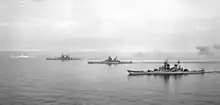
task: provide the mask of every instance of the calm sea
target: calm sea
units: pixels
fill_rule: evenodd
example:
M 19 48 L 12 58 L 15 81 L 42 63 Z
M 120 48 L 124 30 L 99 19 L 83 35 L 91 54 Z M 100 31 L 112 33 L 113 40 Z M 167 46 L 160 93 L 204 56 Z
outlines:
M 64 62 L 58 61 L 48 61 L 43 58 L 23 59 L 11 59 L 8 57 L 2 57 L 0 60 L 0 105 L 220 105 L 220 74 L 216 73 L 212 73 L 201 75 L 175 76 L 128 76 L 125 68 L 154 68 L 157 64 L 153 63 L 149 64 L 129 64 L 117 65 L 93 64 L 89 64 L 85 61 L 68 61 Z M 204 68 L 208 71 L 213 70 L 220 70 L 220 64 L 216 63 L 199 63 L 191 64 L 181 64 L 185 67 L 192 68 Z

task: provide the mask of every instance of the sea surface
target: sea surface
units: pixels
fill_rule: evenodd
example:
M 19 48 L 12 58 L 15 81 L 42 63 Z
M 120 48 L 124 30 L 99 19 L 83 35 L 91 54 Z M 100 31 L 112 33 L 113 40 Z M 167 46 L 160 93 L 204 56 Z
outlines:
M 125 68 L 142 68 L 151 69 L 157 67 L 157 63 L 127 64 L 116 65 L 96 64 L 87 64 L 86 60 L 66 61 L 63 62 L 59 61 L 50 61 L 43 58 L 21 59 L 15 59 L 8 57 L 0 57 L 0 105 L 220 105 L 220 73 L 212 73 L 200 75 L 174 76 L 128 76 Z M 220 71 L 220 63 L 182 63 L 184 67 L 195 69 L 199 68 L 203 68 L 207 71 Z

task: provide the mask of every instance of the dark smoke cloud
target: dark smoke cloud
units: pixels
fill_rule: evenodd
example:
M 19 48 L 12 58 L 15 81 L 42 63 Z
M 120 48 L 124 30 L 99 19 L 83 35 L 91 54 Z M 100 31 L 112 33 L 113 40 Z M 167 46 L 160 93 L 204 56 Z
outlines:
M 210 55 L 211 54 L 210 49 L 210 47 L 200 46 L 202 47 L 196 47 L 197 50 L 199 50 L 199 54 L 202 55 Z
M 216 50 L 220 50 L 220 44 L 217 44 L 213 45 L 213 48 Z

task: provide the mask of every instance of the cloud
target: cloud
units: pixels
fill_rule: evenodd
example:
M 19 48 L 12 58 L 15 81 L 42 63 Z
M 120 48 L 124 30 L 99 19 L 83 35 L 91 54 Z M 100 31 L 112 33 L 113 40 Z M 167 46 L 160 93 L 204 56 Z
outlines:
M 42 2 L 47 0 L 33 0 L 31 1 L 38 2 Z
M 83 52 L 97 52 L 99 50 L 95 49 L 79 49 L 76 51 Z
M 1 24 L 0 22 L 0 27 L 8 27 L 9 25 L 9 23 L 7 22 L 2 22 Z
M 33 52 L 41 52 L 43 50 L 39 49 L 0 49 L 0 51 L 21 51 L 30 52 L 28 51 Z
M 25 5 L 21 8 L 17 3 L 13 1 L 5 3 L 5 7 L 0 10 L 4 16 L 0 16 L 0 20 L 4 20 L 3 17 L 10 23 L 0 23 L 0 27 L 13 27 L 7 32 L 9 37 L 7 42 L 13 42 L 14 45 L 18 45 L 23 42 L 23 46 L 31 46 L 31 43 L 36 40 L 40 43 L 44 41 L 48 42 L 53 39 L 52 43 L 61 42 L 57 45 L 65 43 L 77 42 L 73 44 L 66 44 L 60 48 L 68 46 L 78 45 L 79 47 L 83 46 L 89 49 L 99 49 L 99 46 L 103 44 L 104 48 L 113 50 L 116 49 L 124 51 L 128 51 L 131 49 L 134 51 L 138 51 L 153 50 L 155 47 L 164 51 L 187 51 L 193 49 L 198 45 L 201 46 L 212 45 L 220 41 L 217 37 L 220 32 L 220 18 L 207 18 L 207 17 L 212 17 L 217 15 L 211 15 L 207 12 L 210 8 L 205 5 L 206 3 L 199 2 L 194 4 L 190 1 L 185 0 L 186 4 L 176 0 L 170 0 L 166 2 L 162 0 L 141 0 L 137 2 L 133 0 L 122 0 L 118 1 L 114 0 L 110 1 L 95 0 L 95 1 L 66 0 L 62 1 L 58 0 L 32 0 L 32 2 L 24 0 Z M 111 39 L 109 43 L 105 40 L 109 38 L 117 38 L 121 41 L 115 41 L 115 39 Z M 99 40 L 86 40 L 86 38 L 95 38 L 93 37 L 100 38 Z M 47 46 L 47 43 L 41 45 L 39 44 L 39 48 L 42 47 Z M 70 38 L 78 38 L 83 38 L 79 41 Z M 55 44 L 51 44 L 48 48 L 53 47 Z M 207 11 L 202 12 L 205 8 Z M 33 3 L 35 2 L 43 2 L 41 3 Z M 199 7 L 205 7 L 202 9 Z M 66 41 L 70 39 L 70 42 Z
M 33 32 L 33 33 L 37 31 L 41 31 L 47 29 L 54 33 L 61 31 L 69 31 L 73 30 L 77 28 L 79 28 L 80 23 L 77 22 L 72 20 L 55 21 L 51 20 L 41 19 L 39 19 L 35 21 L 34 20 L 24 21 L 18 22 L 14 22 L 12 23 L 12 27 L 14 27 L 18 29 L 20 29 L 29 33 Z M 27 29 L 29 30 L 26 30 Z

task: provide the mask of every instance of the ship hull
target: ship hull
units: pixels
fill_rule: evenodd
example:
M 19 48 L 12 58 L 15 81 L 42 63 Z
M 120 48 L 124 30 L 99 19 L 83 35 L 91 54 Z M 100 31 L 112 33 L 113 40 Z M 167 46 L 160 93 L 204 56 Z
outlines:
M 157 71 L 141 71 L 131 70 L 127 70 L 128 74 L 131 75 L 183 75 L 196 74 L 200 74 L 209 73 L 204 71 L 199 70 L 197 71 L 190 71 L 182 72 L 184 71 L 171 72 Z

